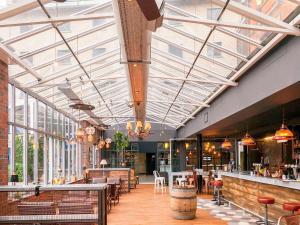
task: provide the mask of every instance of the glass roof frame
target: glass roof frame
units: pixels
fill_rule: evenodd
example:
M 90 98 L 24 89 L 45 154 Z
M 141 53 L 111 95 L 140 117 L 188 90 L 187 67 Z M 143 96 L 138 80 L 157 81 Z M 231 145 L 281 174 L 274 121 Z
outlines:
M 259 50 L 253 55 L 245 55 L 227 47 L 218 45 L 211 40 L 198 37 L 192 33 L 168 24 L 164 23 L 162 29 L 175 33 L 181 37 L 187 38 L 202 46 L 200 52 L 191 49 L 187 47 L 153 33 L 153 40 L 173 46 L 194 57 L 195 61 L 190 62 L 183 58 L 178 57 L 160 49 L 153 44 L 151 48 L 153 63 L 179 72 L 175 75 L 164 71 L 154 65 L 150 65 L 149 82 L 148 87 L 152 87 L 153 92 L 147 95 L 152 98 L 147 103 L 146 117 L 159 123 L 170 125 L 177 128 L 181 127 L 201 109 L 209 106 L 209 99 L 229 86 L 237 86 L 234 75 L 240 73 L 239 63 L 248 64 L 268 43 L 261 42 L 226 28 L 231 23 L 224 21 L 218 22 L 210 21 L 209 23 L 196 15 L 166 2 L 166 9 L 176 12 L 177 17 L 165 15 L 167 19 L 182 21 L 184 23 L 203 23 L 198 26 L 205 26 L 212 29 L 212 33 L 216 31 L 250 44 Z M 28 61 L 31 57 L 67 44 L 72 41 L 77 40 L 116 25 L 113 19 L 108 19 L 104 23 L 69 36 L 50 44 L 28 52 L 17 54 L 10 49 L 10 45 L 33 37 L 51 29 L 59 29 L 64 22 L 46 24 L 2 41 L 0 48 L 10 54 L 14 61 L 24 70 L 10 76 L 11 81 L 21 77 L 31 76 L 35 77 L 37 81 L 26 83 L 23 87 L 38 92 L 42 99 L 56 98 L 53 102 L 58 108 L 62 108 L 71 100 L 63 96 L 59 89 L 51 88 L 70 80 L 70 88 L 79 95 L 83 83 L 88 87 L 83 91 L 87 93 L 80 101 L 88 102 L 97 96 L 101 97 L 98 102 L 105 104 L 105 108 L 96 107 L 95 114 L 104 112 L 111 115 L 111 118 L 102 120 L 114 124 L 126 122 L 126 119 L 119 119 L 113 115 L 132 113 L 130 115 L 134 116 L 134 111 L 125 104 L 131 101 L 130 90 L 125 70 L 121 73 L 117 72 L 124 69 L 124 65 L 118 66 L 120 59 L 116 59 L 120 52 L 120 46 L 99 56 L 94 56 L 84 61 L 78 60 L 80 54 L 89 52 L 97 47 L 119 41 L 117 35 L 112 35 L 86 46 L 81 46 L 77 50 L 73 49 L 68 53 L 42 63 L 30 66 Z M 294 35 L 299 35 L 299 29 L 288 23 L 265 14 L 235 1 L 215 0 L 211 2 L 222 7 L 224 12 L 231 11 L 263 25 L 260 26 L 283 35 L 288 32 Z M 226 54 L 239 60 L 236 66 L 229 65 L 222 59 L 211 58 L 201 52 L 207 46 Z M 79 65 L 66 66 L 47 75 L 46 80 L 39 73 L 43 69 L 55 63 L 63 61 L 74 56 Z M 97 4 L 72 14 L 68 17 L 88 14 L 111 7 L 111 0 L 105 1 L 99 0 L 102 4 Z M 228 74 L 220 74 L 217 70 L 212 71 L 202 66 L 202 60 L 212 65 L 228 70 Z M 118 74 L 113 78 L 116 82 L 103 89 L 99 89 L 97 82 L 109 80 L 112 73 Z M 247 29 L 262 29 L 250 24 L 242 24 Z M 187 103 L 178 107 L 179 103 L 178 99 Z M 165 56 L 168 60 L 163 61 L 159 58 Z M 88 67 L 97 66 L 89 71 Z M 24 3 L 34 2 L 33 0 L 29 0 Z M 73 23 L 67 19 L 65 23 Z M 109 103 L 109 99 L 117 104 Z M 42 1 L 47 6 L 47 0 Z M 157 86 L 163 90 L 157 91 Z M 111 58 L 116 60 L 106 61 Z M 176 88 L 171 88 L 171 83 Z M 190 68 L 187 74 L 186 68 Z M 56 89 L 52 93 L 50 89 Z M 176 66 L 170 62 L 176 63 Z M 88 79 L 84 78 L 86 74 Z M 177 66 L 181 65 L 182 69 Z

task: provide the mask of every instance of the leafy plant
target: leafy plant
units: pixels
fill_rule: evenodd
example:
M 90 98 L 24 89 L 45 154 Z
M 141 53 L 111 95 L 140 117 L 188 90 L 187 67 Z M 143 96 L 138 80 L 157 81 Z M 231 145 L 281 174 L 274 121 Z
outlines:
M 119 131 L 117 131 L 114 135 L 113 140 L 115 144 L 115 150 L 118 151 L 122 151 L 129 146 L 129 140 L 128 136 L 123 133 Z

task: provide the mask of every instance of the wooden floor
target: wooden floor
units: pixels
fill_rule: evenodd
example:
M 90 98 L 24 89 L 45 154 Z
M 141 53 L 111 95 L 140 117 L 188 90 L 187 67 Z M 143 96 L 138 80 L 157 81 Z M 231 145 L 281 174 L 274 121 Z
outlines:
M 182 224 L 189 225 L 223 225 L 227 224 L 227 222 L 214 218 L 205 211 L 197 209 L 196 219 L 187 221 L 176 220 L 171 217 L 171 213 L 169 207 L 169 197 L 168 193 L 161 194 L 161 193 L 154 194 L 153 185 L 138 185 L 138 189 L 133 189 L 130 194 L 123 194 L 120 201 L 119 205 L 113 207 L 108 217 L 108 225 L 175 225 Z

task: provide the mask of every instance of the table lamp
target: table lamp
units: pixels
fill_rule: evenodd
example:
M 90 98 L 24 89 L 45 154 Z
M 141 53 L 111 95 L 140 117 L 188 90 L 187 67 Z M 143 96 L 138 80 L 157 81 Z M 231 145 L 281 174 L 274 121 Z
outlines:
M 102 159 L 100 163 L 101 166 L 102 164 L 103 168 L 103 178 L 104 176 L 104 169 L 105 165 L 109 164 L 108 163 L 106 159 Z

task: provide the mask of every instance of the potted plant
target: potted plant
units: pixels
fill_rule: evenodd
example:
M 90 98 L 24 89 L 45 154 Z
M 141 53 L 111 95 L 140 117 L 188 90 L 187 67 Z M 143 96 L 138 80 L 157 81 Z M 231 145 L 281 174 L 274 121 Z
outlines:
M 122 159 L 121 163 L 123 167 L 124 165 L 123 166 L 124 162 L 124 156 L 125 156 L 124 152 L 125 148 L 129 146 L 129 140 L 128 136 L 123 133 L 119 131 L 117 131 L 114 135 L 113 140 L 115 144 L 115 149 L 117 152 L 117 158 L 119 158 L 118 153 L 121 152 L 122 154 Z

